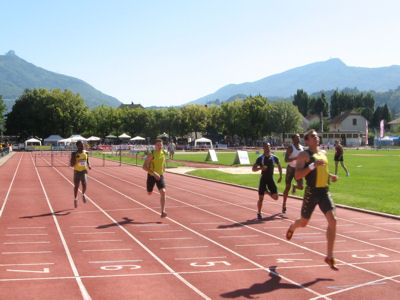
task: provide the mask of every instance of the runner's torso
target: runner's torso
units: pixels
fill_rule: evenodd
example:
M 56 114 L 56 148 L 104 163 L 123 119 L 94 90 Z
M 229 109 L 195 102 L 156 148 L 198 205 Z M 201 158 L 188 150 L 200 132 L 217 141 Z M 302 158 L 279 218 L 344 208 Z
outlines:
M 306 180 L 307 186 L 314 188 L 324 188 L 328 187 L 329 183 L 329 175 L 328 160 L 325 153 L 321 151 L 317 153 L 314 153 L 309 150 L 306 150 L 310 157 L 310 161 L 304 165 L 306 167 L 317 160 L 324 160 L 325 164 L 317 167 L 308 174 L 307 174 L 305 178 Z
M 165 161 L 165 154 L 164 150 L 162 150 L 159 152 L 154 150 L 152 153 L 153 158 L 152 159 L 150 162 L 150 167 L 149 165 L 150 170 L 154 171 L 160 175 L 162 175 L 164 171 Z
M 291 159 L 296 158 L 301 151 L 303 151 L 303 147 L 300 145 L 299 144 L 299 148 L 298 150 L 294 144 L 293 144 L 291 145 L 293 150 L 290 156 L 289 155 L 289 159 Z M 294 160 L 289 162 L 289 165 L 294 168 L 296 167 L 296 160 Z
M 83 153 L 76 152 L 75 155 L 75 161 L 74 170 L 77 171 L 81 172 L 87 170 L 87 163 L 88 155 L 86 151 L 81 152 Z

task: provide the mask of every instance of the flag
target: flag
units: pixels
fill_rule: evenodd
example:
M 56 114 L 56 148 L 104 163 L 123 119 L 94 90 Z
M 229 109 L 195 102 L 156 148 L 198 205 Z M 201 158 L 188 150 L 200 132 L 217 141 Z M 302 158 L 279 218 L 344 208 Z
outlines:
M 368 122 L 366 119 L 366 132 L 365 136 L 366 134 L 365 139 L 365 145 L 368 145 Z
M 384 120 L 383 118 L 380 122 L 380 138 L 383 138 L 384 136 Z

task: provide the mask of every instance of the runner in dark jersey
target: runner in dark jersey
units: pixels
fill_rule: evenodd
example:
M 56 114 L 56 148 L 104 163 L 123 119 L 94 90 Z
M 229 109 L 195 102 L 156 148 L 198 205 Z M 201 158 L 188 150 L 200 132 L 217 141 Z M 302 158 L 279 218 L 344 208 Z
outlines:
M 335 154 L 334 158 L 335 164 L 335 175 L 337 175 L 338 163 L 340 162 L 341 165 L 346 172 L 347 176 L 349 176 L 350 175 L 348 171 L 348 170 L 344 164 L 343 154 L 344 154 L 343 148 L 338 140 L 336 140 L 335 143 Z
M 301 218 L 292 223 L 287 231 L 286 237 L 289 241 L 292 237 L 294 232 L 298 227 L 306 227 L 317 204 L 325 216 L 328 222 L 327 235 L 327 256 L 324 261 L 334 270 L 338 270 L 336 266 L 336 262 L 333 256 L 333 251 L 336 232 L 336 227 L 335 206 L 329 192 L 329 179 L 333 182 L 337 181 L 337 176 L 329 173 L 328 160 L 325 151 L 319 148 L 319 138 L 315 130 L 310 130 L 304 135 L 304 139 L 309 149 L 300 153 L 297 158 L 296 170 L 295 175 L 296 180 L 305 177 L 306 181 L 306 186 L 301 213 Z
M 270 153 L 270 144 L 266 143 L 264 146 L 264 154 L 260 155 L 256 160 L 252 168 L 253 172 L 261 170 L 261 174 L 258 191 L 259 197 L 257 204 L 258 212 L 256 217 L 260 220 L 263 218 L 261 213 L 264 197 L 265 192 L 269 191 L 270 196 L 275 200 L 278 200 L 278 196 L 277 187 L 275 182 L 273 178 L 275 164 L 277 164 L 280 175 L 278 183 L 282 181 L 282 169 L 278 157 Z

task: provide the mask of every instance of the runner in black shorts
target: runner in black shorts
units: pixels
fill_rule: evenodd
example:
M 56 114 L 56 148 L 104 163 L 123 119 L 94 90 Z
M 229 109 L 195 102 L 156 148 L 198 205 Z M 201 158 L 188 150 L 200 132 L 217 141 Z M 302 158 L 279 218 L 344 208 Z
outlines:
M 337 175 L 338 163 L 340 162 L 341 165 L 346 172 L 347 176 L 349 176 L 350 175 L 348 171 L 348 170 L 344 164 L 343 154 L 344 154 L 343 148 L 338 140 L 336 140 L 335 143 L 335 154 L 334 158 L 335 164 L 335 175 Z
M 289 241 L 298 227 L 305 227 L 308 223 L 317 203 L 324 214 L 328 222 L 327 235 L 327 256 L 324 261 L 334 270 L 338 270 L 336 266 L 336 262 L 333 256 L 333 251 L 336 232 L 336 227 L 335 206 L 329 193 L 329 179 L 333 182 L 337 181 L 338 177 L 329 173 L 328 160 L 325 151 L 319 148 L 319 138 L 315 130 L 310 130 L 304 135 L 304 139 L 309 149 L 300 153 L 297 158 L 296 169 L 295 176 L 296 180 L 305 177 L 306 181 L 306 188 L 301 213 L 301 218 L 291 224 L 286 233 L 286 237 Z
M 278 200 L 278 196 L 277 187 L 273 178 L 275 164 L 277 165 L 280 174 L 280 178 L 278 180 L 278 184 L 282 179 L 282 169 L 278 157 L 273 154 L 270 154 L 270 144 L 266 143 L 264 146 L 264 154 L 258 157 L 252 168 L 253 172 L 258 172 L 256 171 L 262 170 L 258 189 L 259 199 L 257 203 L 258 212 L 256 217 L 260 220 L 263 218 L 261 213 L 264 195 L 268 191 L 270 195 L 274 200 Z

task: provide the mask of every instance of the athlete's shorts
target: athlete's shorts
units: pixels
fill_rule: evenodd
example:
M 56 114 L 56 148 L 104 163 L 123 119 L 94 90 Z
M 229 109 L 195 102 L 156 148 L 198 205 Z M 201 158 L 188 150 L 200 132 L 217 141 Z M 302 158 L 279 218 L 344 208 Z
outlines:
M 343 160 L 343 155 L 335 155 L 334 157 L 334 161 L 343 161 L 344 159 Z
M 286 174 L 285 181 L 286 185 L 290 185 L 295 176 L 295 168 L 288 165 L 286 169 Z M 302 186 L 303 184 L 303 179 L 299 179 L 301 180 L 297 180 L 298 185 Z
M 311 216 L 317 204 L 323 213 L 325 214 L 329 211 L 335 209 L 335 205 L 329 192 L 328 188 L 314 188 L 307 186 L 305 192 L 301 212 L 301 216 L 306 219 L 310 219 Z
M 157 188 L 160 190 L 164 188 L 165 188 L 165 184 L 163 175 L 160 176 L 160 180 L 156 180 L 155 177 L 149 174 L 148 173 L 147 180 L 147 190 L 148 192 L 152 192 L 155 184 L 156 186 L 157 184 Z
M 74 185 L 79 185 L 80 182 L 82 182 L 82 186 L 86 186 L 87 182 L 87 170 L 82 171 L 78 171 L 74 170 Z
M 264 195 L 267 190 L 272 194 L 277 194 L 277 187 L 274 180 L 272 179 L 267 179 L 263 176 L 260 177 L 258 192 L 259 195 Z M 268 190 L 267 188 L 268 186 Z

